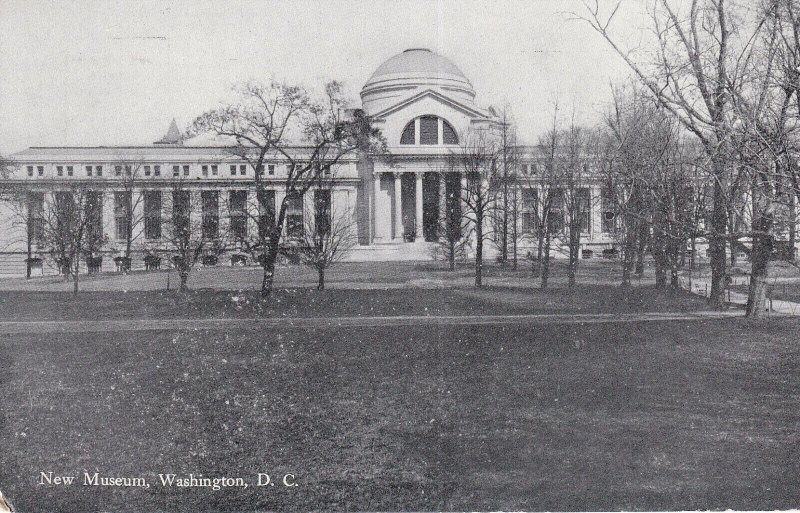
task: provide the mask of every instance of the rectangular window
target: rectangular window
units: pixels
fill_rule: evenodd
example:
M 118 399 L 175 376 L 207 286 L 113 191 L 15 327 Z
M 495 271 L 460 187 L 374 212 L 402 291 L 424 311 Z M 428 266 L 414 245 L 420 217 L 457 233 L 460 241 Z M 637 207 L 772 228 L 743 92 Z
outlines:
M 613 196 L 613 192 L 608 188 L 603 188 L 601 191 L 601 231 L 604 233 L 616 233 L 616 215 Z
M 174 232 L 173 235 L 177 240 L 187 240 L 191 233 L 190 224 L 191 201 L 190 196 L 190 192 L 185 190 L 176 190 L 172 192 L 172 223 Z
M 275 194 L 274 190 L 257 191 L 257 197 L 259 216 L 258 226 L 259 232 L 259 236 L 263 238 L 268 236 L 270 228 L 275 224 L 276 207 Z
M 548 228 L 553 234 L 562 232 L 564 228 L 564 191 L 561 189 L 554 189 L 549 192 L 549 203 L 548 224 Z
M 432 116 L 424 116 L 420 118 L 420 144 L 425 145 L 434 145 L 439 144 L 438 130 L 439 118 Z
M 207 177 L 208 175 L 208 167 L 207 165 L 203 165 L 202 164 L 201 169 L 202 176 Z
M 240 176 L 246 176 L 247 165 L 241 165 L 239 166 Z
M 229 200 L 230 224 L 230 231 L 234 238 L 238 240 L 243 239 L 247 237 L 247 217 L 246 213 L 247 199 L 247 191 L 241 190 L 239 191 L 230 191 Z
M 211 172 L 212 176 L 218 176 L 218 165 L 211 165 Z
M 590 192 L 588 188 L 581 188 L 576 191 L 577 209 L 578 220 L 581 233 L 589 233 L 590 231 L 591 202 L 590 197 Z
M 119 177 L 122 176 L 122 166 L 118 165 L 117 164 L 114 168 L 115 172 L 115 176 Z
M 115 234 L 117 240 L 127 240 L 129 234 L 131 229 L 131 223 L 132 195 L 130 191 L 119 191 L 114 193 L 114 212 L 116 229 Z
M 180 174 L 180 166 L 176 165 L 173 165 L 172 169 L 173 175 L 173 177 L 178 177 Z
M 63 166 L 56 166 L 57 172 L 57 176 L 62 177 L 64 174 Z
M 38 192 L 31 192 L 27 194 L 28 228 L 28 235 L 31 242 L 38 244 L 42 242 L 44 238 L 44 193 Z
M 326 236 L 330 234 L 331 226 L 331 190 L 316 190 L 314 193 L 315 217 L 314 219 L 316 236 Z
M 286 208 L 286 222 L 287 236 L 291 238 L 302 238 L 304 234 L 303 217 L 303 196 L 296 192 L 289 194 L 286 198 L 287 205 Z
M 183 175 L 188 177 L 190 174 L 190 166 L 188 165 L 183 165 Z
M 67 175 L 71 177 L 72 175 L 73 177 L 73 166 L 67 166 Z
M 88 191 L 86 200 L 87 216 L 86 232 L 88 237 L 87 243 L 95 250 L 100 248 L 97 247 L 102 243 L 103 237 L 102 202 L 102 193 L 97 191 Z
M 33 166 L 27 166 L 27 174 L 29 177 L 33 177 L 34 173 L 34 169 Z
M 161 174 L 161 166 L 159 165 L 155 165 L 153 169 L 153 172 L 154 176 L 160 176 Z
M 268 174 L 271 175 L 275 175 L 275 165 L 273 164 L 271 164 L 267 166 Z
M 147 176 L 151 176 L 151 166 L 147 165 L 145 165 L 144 168 L 144 175 Z
M 152 240 L 161 239 L 161 204 L 162 200 L 161 191 L 153 190 L 144 192 L 144 224 L 145 238 Z
M 40 177 L 44 175 L 44 166 L 37 166 L 37 173 Z
M 230 165 L 230 174 L 231 176 L 235 176 L 236 175 L 237 167 L 236 165 Z
M 98 166 L 95 166 L 95 174 L 97 177 L 101 177 L 103 173 L 103 166 Z
M 202 209 L 202 235 L 204 239 L 217 239 L 219 230 L 219 218 L 218 191 L 201 191 Z
M 522 227 L 523 233 L 532 234 L 538 230 L 538 191 L 533 188 L 522 189 L 522 203 L 521 207 Z
M 93 173 L 93 167 L 91 166 L 85 166 L 86 174 L 87 177 L 92 177 Z

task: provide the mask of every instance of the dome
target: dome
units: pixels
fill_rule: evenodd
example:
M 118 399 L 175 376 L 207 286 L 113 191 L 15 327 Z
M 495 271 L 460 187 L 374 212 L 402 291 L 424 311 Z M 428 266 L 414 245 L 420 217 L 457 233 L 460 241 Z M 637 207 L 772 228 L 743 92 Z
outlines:
M 392 101 L 404 98 L 426 89 L 439 89 L 449 96 L 456 96 L 463 101 L 472 103 L 475 93 L 471 83 L 457 66 L 450 60 L 428 49 L 422 48 L 412 48 L 392 57 L 380 65 L 363 87 L 361 95 L 365 110 L 369 113 L 373 113 L 388 105 Z

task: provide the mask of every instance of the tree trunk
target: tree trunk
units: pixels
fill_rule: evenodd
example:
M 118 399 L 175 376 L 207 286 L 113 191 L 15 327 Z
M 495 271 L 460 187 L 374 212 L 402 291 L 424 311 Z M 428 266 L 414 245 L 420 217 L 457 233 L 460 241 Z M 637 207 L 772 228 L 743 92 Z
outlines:
M 262 299 L 268 299 L 273 289 L 274 282 L 275 266 L 278 254 L 279 244 L 279 238 L 272 235 L 269 239 L 268 247 L 262 264 L 263 270 L 262 286 L 261 287 L 260 295 Z
M 644 258 L 646 251 L 648 240 L 648 234 L 649 228 L 647 223 L 639 221 L 639 226 L 638 241 L 636 255 L 635 274 L 639 276 L 644 275 Z
M 546 289 L 548 285 L 549 274 L 550 268 L 550 234 L 546 233 L 544 237 L 544 247 L 542 248 L 541 263 L 541 282 L 540 289 Z
M 569 243 L 568 281 L 568 288 L 574 288 L 576 280 L 576 273 L 578 262 L 580 240 L 579 227 L 574 223 L 570 226 Z
M 714 179 L 712 222 L 712 232 L 709 238 L 709 250 L 711 270 L 711 288 L 708 303 L 713 309 L 724 309 L 724 282 L 726 271 L 726 233 L 727 229 L 726 192 L 723 182 L 725 178 L 725 163 L 721 157 L 716 157 L 712 163 Z
M 750 256 L 751 264 L 751 275 L 746 308 L 746 317 L 760 317 L 763 313 L 766 296 L 768 269 L 769 260 L 772 250 L 772 221 L 769 213 L 761 213 L 753 223 L 754 235 Z
M 178 274 L 179 274 L 180 281 L 179 290 L 180 292 L 185 293 L 188 289 L 188 280 L 189 274 L 187 271 L 183 270 L 179 270 Z
M 449 252 L 448 256 L 449 264 L 449 268 L 450 272 L 455 270 L 456 244 L 458 244 L 450 240 L 449 247 Z
M 475 287 L 482 288 L 482 259 L 483 243 L 482 220 L 482 216 L 477 216 L 476 221 L 476 243 L 475 266 Z
M 318 284 L 317 289 L 321 291 L 325 289 L 325 270 L 324 266 L 320 266 L 317 268 L 318 274 Z

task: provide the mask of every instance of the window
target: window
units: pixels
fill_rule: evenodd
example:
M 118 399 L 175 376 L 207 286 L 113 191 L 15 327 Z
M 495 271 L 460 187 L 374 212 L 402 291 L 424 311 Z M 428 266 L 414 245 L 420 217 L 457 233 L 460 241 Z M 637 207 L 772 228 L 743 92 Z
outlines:
M 401 134 L 400 144 L 405 145 L 410 145 L 417 144 L 417 136 L 419 139 L 419 144 L 424 145 L 435 145 L 442 144 L 453 145 L 458 144 L 458 137 L 455 130 L 450 123 L 443 119 L 436 116 L 428 115 L 414 119 L 407 124 Z M 419 135 L 417 132 L 417 122 L 419 125 Z
M 147 176 L 151 176 L 151 166 L 149 165 L 145 165 L 144 168 L 144 175 Z
M 173 177 L 178 177 L 180 174 L 180 166 L 176 165 L 173 165 L 172 169 L 173 173 Z
M 190 174 L 190 166 L 188 165 L 183 165 L 183 175 L 185 176 L 189 176 Z
M 522 229 L 523 233 L 531 234 L 536 232 L 538 228 L 538 190 L 531 188 L 522 189 L 522 203 L 521 207 Z
M 27 166 L 27 174 L 29 177 L 33 177 L 34 175 L 34 167 L 32 166 Z
M 37 173 L 40 177 L 44 175 L 44 166 L 37 166 Z
M 443 144 L 449 144 L 453 145 L 458 144 L 458 139 L 454 129 L 446 120 L 442 120 L 443 130 Z
M 123 240 L 127 240 L 131 227 L 130 223 L 131 217 L 132 199 L 132 195 L 130 191 L 120 191 L 114 193 L 114 210 L 116 230 L 116 239 Z
M 57 172 L 57 176 L 61 177 L 64 175 L 64 171 L 63 166 L 56 166 Z
M 267 167 L 268 174 L 271 175 L 275 175 L 275 165 L 273 164 L 269 164 Z
M 73 176 L 73 166 L 67 166 L 67 175 L 71 177 Z
M 315 215 L 315 231 L 317 236 L 326 236 L 330 234 L 331 226 L 331 190 L 316 190 L 314 193 Z
M 98 177 L 102 176 L 102 166 L 85 166 L 86 174 L 87 177 L 91 177 L 94 175 Z
M 240 176 L 246 176 L 247 165 L 241 165 L 239 166 Z
M 115 172 L 115 176 L 120 177 L 122 174 L 122 166 L 118 165 L 117 164 L 114 168 Z
M 86 231 L 88 238 L 87 242 L 90 247 L 86 249 L 96 250 L 102 242 L 103 236 L 102 207 L 102 193 L 97 191 L 88 191 L 86 200 L 87 216 L 87 220 Z
M 154 176 L 160 176 L 161 174 L 161 166 L 159 165 L 155 165 L 154 168 L 154 173 L 153 171 Z
M 287 205 L 286 212 L 286 220 L 287 236 L 291 238 L 302 238 L 304 234 L 303 219 L 303 196 L 296 192 L 292 192 L 286 198 Z
M 589 233 L 591 229 L 590 226 L 591 204 L 590 197 L 590 192 L 588 188 L 581 188 L 576 191 L 577 210 L 580 232 L 585 233 Z
M 549 192 L 548 228 L 551 233 L 559 233 L 563 231 L 564 227 L 564 191 L 561 189 L 554 189 Z
M 211 172 L 212 176 L 218 176 L 218 165 L 211 165 Z
M 439 124 L 438 122 L 438 118 L 433 116 L 424 116 L 420 118 L 420 145 L 434 145 L 439 144 L 438 129 Z
M 246 213 L 247 197 L 247 191 L 243 190 L 230 191 L 229 201 L 230 223 L 230 230 L 235 239 L 240 240 L 247 237 L 247 217 Z
M 268 236 L 269 230 L 275 223 L 275 215 L 276 211 L 275 200 L 275 190 L 264 190 L 257 192 L 257 198 L 259 213 L 259 219 L 258 223 L 259 233 L 259 237 L 264 237 Z
M 411 145 L 415 144 L 415 120 L 413 120 L 409 123 L 408 123 L 402 133 L 401 138 L 400 144 L 404 144 Z
M 230 165 L 230 175 L 232 176 L 236 176 L 237 168 L 237 166 L 235 165 Z
M 608 188 L 601 189 L 601 231 L 605 233 L 615 233 L 616 229 L 616 219 L 613 196 L 613 192 Z
M 202 211 L 202 237 L 205 239 L 215 239 L 218 237 L 219 227 L 218 191 L 201 191 Z
M 162 202 L 161 191 L 154 190 L 144 191 L 144 230 L 146 239 L 154 240 L 161 238 L 161 214 Z
M 172 221 L 174 232 L 173 236 L 177 239 L 186 241 L 191 233 L 190 223 L 191 201 L 189 191 L 183 190 L 177 190 L 172 192 Z
M 202 165 L 201 167 L 201 171 L 203 176 L 208 176 L 208 166 L 206 165 Z
M 29 241 L 39 244 L 44 240 L 44 193 L 38 192 L 29 192 L 27 195 L 28 230 Z

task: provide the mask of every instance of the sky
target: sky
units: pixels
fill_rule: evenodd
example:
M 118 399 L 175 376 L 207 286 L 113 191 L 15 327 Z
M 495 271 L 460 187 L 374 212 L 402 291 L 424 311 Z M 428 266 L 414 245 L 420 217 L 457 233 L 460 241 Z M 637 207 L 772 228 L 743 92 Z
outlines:
M 585 12 L 581 0 L 334 1 L 75 1 L 0 0 L 0 154 L 12 153 L 31 146 L 83 146 L 148 144 L 162 137 L 173 117 L 183 129 L 198 115 L 231 98 L 231 87 L 240 81 L 277 79 L 316 88 L 332 78 L 343 82 L 356 107 L 361 104 L 358 93 L 373 71 L 384 61 L 410 47 L 428 47 L 453 61 L 473 83 L 480 106 L 507 106 L 517 123 L 519 138 L 531 144 L 550 126 L 554 104 L 558 102 L 560 115 L 587 124 L 597 121 L 610 98 L 610 84 L 626 80 L 630 73 L 622 61 L 586 23 L 572 19 L 570 12 Z M 611 29 L 627 42 L 636 42 L 648 28 L 644 0 L 624 0 Z M 617 1 L 599 0 L 602 11 L 609 12 Z

